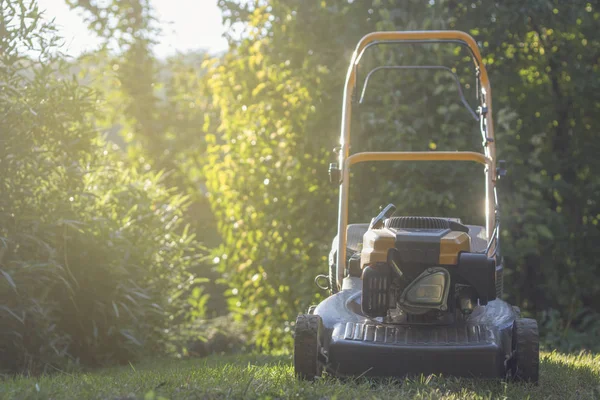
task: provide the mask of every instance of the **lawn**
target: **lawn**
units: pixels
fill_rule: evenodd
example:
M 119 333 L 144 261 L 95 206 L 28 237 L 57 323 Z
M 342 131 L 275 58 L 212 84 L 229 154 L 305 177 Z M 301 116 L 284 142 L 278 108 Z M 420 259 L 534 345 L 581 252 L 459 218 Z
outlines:
M 207 358 L 182 360 L 168 359 L 149 360 L 128 366 L 71 374 L 58 372 L 52 376 L 5 378 L 0 388 L 0 399 L 104 399 L 116 400 L 143 399 L 273 399 L 280 398 L 309 399 L 482 399 L 500 398 L 517 399 L 600 399 L 600 355 L 583 354 L 567 355 L 556 353 L 541 353 L 541 380 L 539 386 L 440 377 L 434 376 L 398 381 L 389 380 L 375 381 L 363 378 L 344 382 L 327 376 L 314 383 L 298 382 L 294 377 L 290 356 L 247 355 L 239 356 L 212 356 Z

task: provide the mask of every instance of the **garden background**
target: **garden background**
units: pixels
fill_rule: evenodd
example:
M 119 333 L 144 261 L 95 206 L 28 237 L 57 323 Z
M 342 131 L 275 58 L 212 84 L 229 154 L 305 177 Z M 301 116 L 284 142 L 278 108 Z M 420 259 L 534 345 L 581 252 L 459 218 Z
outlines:
M 327 256 L 336 227 L 337 188 L 328 184 L 327 165 L 335 159 L 345 71 L 355 44 L 366 33 L 378 30 L 456 29 L 469 32 L 479 43 L 492 83 L 498 157 L 507 161 L 509 173 L 499 188 L 505 268 L 505 298 L 539 321 L 545 349 L 600 351 L 600 178 L 599 135 L 600 105 L 600 4 L 594 1 L 522 0 L 495 1 L 283 0 L 218 0 L 230 48 L 216 56 L 200 49 L 158 58 L 154 50 L 162 35 L 150 0 L 65 0 L 83 18 L 102 45 L 73 58 L 61 53 L 61 31 L 29 0 L 0 0 L 0 337 L 0 368 L 3 373 L 39 373 L 127 363 L 148 355 L 187 357 L 234 351 L 290 351 L 295 316 L 328 295 L 314 286 L 314 276 L 327 271 Z M 385 73 L 374 77 L 354 121 L 353 149 L 448 150 L 480 148 L 477 128 L 460 104 L 452 77 L 436 72 Z M 353 176 L 351 220 L 366 221 L 387 203 L 396 203 L 400 214 L 452 216 L 473 224 L 482 221 L 483 173 L 476 167 L 407 164 L 357 168 Z M 445 62 L 457 72 L 468 98 L 473 99 L 473 69 L 464 50 L 452 45 L 434 45 L 422 51 L 411 45 L 398 52 L 388 48 L 370 54 L 365 64 L 400 62 L 422 64 Z

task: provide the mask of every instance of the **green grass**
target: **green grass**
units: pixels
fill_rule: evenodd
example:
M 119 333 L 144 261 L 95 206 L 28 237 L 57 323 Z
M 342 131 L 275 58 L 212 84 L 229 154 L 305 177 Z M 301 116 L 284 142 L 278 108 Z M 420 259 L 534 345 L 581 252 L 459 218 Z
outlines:
M 539 386 L 516 384 L 508 384 L 504 382 L 449 378 L 433 376 L 401 381 L 386 380 L 376 381 L 364 378 L 342 381 L 326 377 L 314 383 L 296 381 L 294 377 L 290 356 L 249 355 L 237 356 L 212 356 L 208 358 L 180 360 L 169 359 L 149 360 L 135 365 L 74 374 L 58 373 L 53 376 L 8 378 L 1 382 L 0 399 L 107 399 L 114 400 L 137 399 L 225 399 L 254 398 L 269 399 L 282 398 L 305 399 L 402 399 L 406 398 L 423 399 L 484 399 L 497 398 L 520 399 L 600 399 L 600 355 L 583 354 L 567 355 L 556 353 L 543 353 L 541 359 L 541 380 Z

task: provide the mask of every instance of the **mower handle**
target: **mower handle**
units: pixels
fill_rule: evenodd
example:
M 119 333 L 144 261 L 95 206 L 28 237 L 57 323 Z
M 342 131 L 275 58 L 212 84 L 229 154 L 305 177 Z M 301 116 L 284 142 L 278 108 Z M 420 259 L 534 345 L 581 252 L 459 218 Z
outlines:
M 417 42 L 422 43 L 457 42 L 466 46 L 472 54 L 477 67 L 483 67 L 482 58 L 477 44 L 473 37 L 463 31 L 450 30 L 446 31 L 393 31 L 373 32 L 364 36 L 357 45 L 352 58 L 352 66 L 357 66 L 365 50 L 373 44 L 381 42 L 389 43 L 398 42 Z M 481 70 L 481 82 L 484 87 L 489 86 L 489 81 L 487 72 L 484 67 Z
M 475 153 L 485 161 L 486 191 L 486 231 L 489 237 L 496 224 L 496 205 L 494 199 L 496 175 L 496 160 L 491 97 L 491 89 L 487 72 L 476 41 L 466 32 L 452 31 L 400 31 L 374 32 L 366 35 L 358 43 L 352 56 L 346 77 L 343 96 L 341 133 L 340 138 L 339 165 L 342 169 L 341 174 L 343 178 L 340 187 L 338 215 L 338 246 L 336 268 L 337 281 L 340 286 L 344 277 L 346 249 L 346 230 L 348 222 L 348 197 L 349 179 L 347 170 L 350 166 L 349 159 L 351 114 L 353 94 L 356 85 L 357 67 L 364 52 L 370 46 L 383 43 L 455 43 L 466 46 L 470 51 L 476 67 L 479 85 L 480 105 L 480 128 L 483 139 L 483 154 Z M 443 158 L 449 160 L 455 157 Z
M 458 77 L 449 67 L 438 65 L 395 65 L 391 66 L 380 66 L 373 69 L 366 76 L 361 93 L 361 95 L 358 103 L 363 104 L 364 99 L 369 81 L 372 75 L 381 70 L 410 70 L 414 69 L 431 70 L 441 70 L 449 73 L 452 77 L 456 85 L 459 97 L 461 102 L 465 108 L 474 119 L 475 121 L 479 121 L 480 119 L 476 112 L 474 111 L 465 97 Z
M 357 75 L 357 67 L 365 51 L 369 46 L 385 43 L 445 43 L 450 42 L 466 46 L 471 54 L 477 69 L 477 77 L 480 83 L 481 99 L 482 108 L 487 114 L 488 123 L 486 127 L 489 134 L 484 139 L 484 143 L 491 143 L 491 145 L 484 144 L 485 155 L 491 159 L 495 170 L 495 151 L 492 113 L 491 90 L 488 75 L 477 44 L 473 37 L 464 32 L 453 30 L 447 31 L 391 31 L 375 32 L 365 35 L 358 43 L 352 56 L 350 65 L 347 72 L 344 90 L 344 100 L 342 106 L 342 122 L 340 144 L 340 156 L 339 165 L 343 165 L 344 161 L 349 155 L 350 124 L 353 93 L 356 85 Z

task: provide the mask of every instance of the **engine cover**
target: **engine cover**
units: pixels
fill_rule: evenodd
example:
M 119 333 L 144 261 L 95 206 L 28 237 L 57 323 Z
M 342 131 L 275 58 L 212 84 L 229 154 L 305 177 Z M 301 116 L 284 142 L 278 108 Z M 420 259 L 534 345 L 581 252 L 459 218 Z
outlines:
M 439 218 L 407 217 L 387 218 L 383 227 L 369 229 L 364 235 L 360 262 L 363 282 L 362 309 L 365 314 L 371 317 L 387 316 L 388 310 L 397 308 L 408 314 L 419 315 L 432 311 L 448 311 L 448 300 L 451 283 L 449 268 L 458 265 L 460 255 L 471 251 L 471 245 L 467 227 L 457 222 Z
M 389 218 L 382 229 L 371 229 L 366 232 L 363 238 L 363 245 L 361 253 L 361 268 L 370 265 L 374 265 L 378 262 L 386 262 L 390 247 L 397 249 L 402 262 L 430 265 L 457 265 L 459 253 L 464 252 L 469 252 L 471 247 L 468 228 L 461 224 L 439 218 L 427 218 L 430 220 L 443 221 L 447 224 L 426 225 L 427 227 L 413 227 L 409 224 L 394 224 L 396 218 Z M 452 226 L 451 222 L 458 226 L 467 229 L 456 230 L 456 227 Z M 413 217 L 417 221 L 422 221 L 416 217 Z

